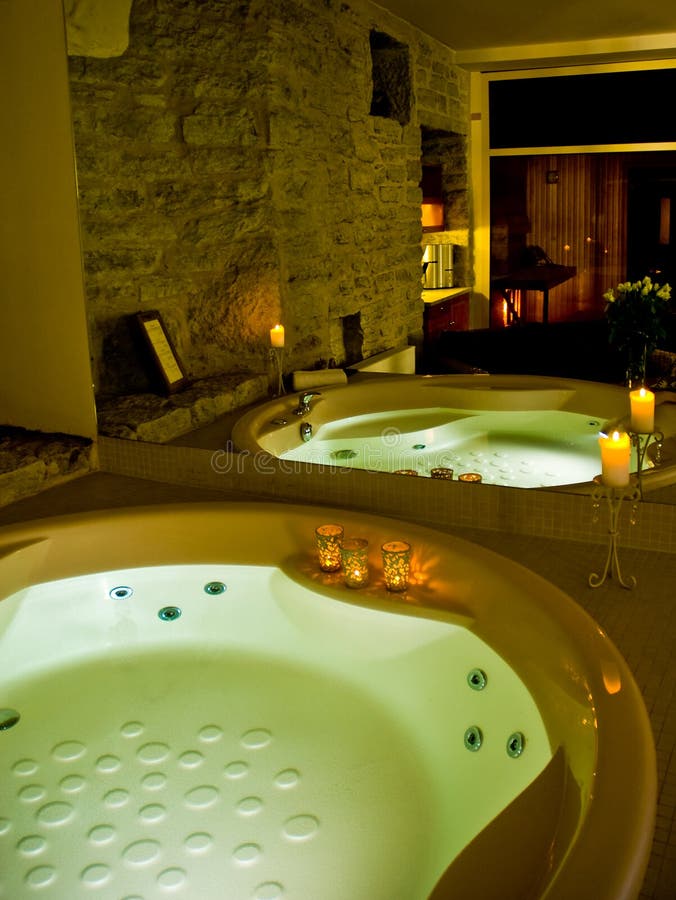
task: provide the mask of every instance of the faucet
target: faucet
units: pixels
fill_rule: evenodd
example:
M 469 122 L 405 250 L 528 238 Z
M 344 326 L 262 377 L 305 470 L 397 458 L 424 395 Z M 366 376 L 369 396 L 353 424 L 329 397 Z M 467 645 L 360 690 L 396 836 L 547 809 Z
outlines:
M 312 398 L 321 394 L 321 392 L 317 392 L 308 391 L 301 394 L 299 400 L 299 404 L 297 408 L 292 411 L 299 416 L 305 416 L 310 410 L 310 401 Z
M 300 425 L 300 432 L 301 438 L 303 442 L 307 442 L 311 440 L 312 434 L 312 425 L 308 422 L 302 422 Z

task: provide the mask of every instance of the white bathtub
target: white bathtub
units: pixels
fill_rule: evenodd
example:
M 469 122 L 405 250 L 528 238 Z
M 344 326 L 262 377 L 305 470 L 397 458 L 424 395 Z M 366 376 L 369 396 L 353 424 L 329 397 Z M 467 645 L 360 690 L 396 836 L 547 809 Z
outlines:
M 388 472 L 405 469 L 427 476 L 434 467 L 453 468 L 455 477 L 468 472 L 478 472 L 486 483 L 530 488 L 588 484 L 601 471 L 598 434 L 617 426 L 629 429 L 629 391 L 619 386 L 566 379 L 528 376 L 453 375 L 449 376 L 366 376 L 345 386 L 323 388 L 310 402 L 310 412 L 302 417 L 294 415 L 300 395 L 285 396 L 253 408 L 237 421 L 232 431 L 235 448 L 246 453 L 270 455 L 298 463 L 337 467 L 345 466 Z M 662 462 L 654 467 L 655 443 L 651 444 L 644 465 L 643 490 L 649 490 L 676 481 L 676 403 L 659 402 L 656 412 L 656 429 L 663 431 Z M 312 426 L 312 438 L 305 443 L 301 438 L 300 423 Z
M 572 600 L 527 570 L 472 544 L 409 524 L 337 510 L 237 503 L 156 508 L 67 517 L 0 530 L 0 727 L 0 897 L 21 900 L 38 896 L 69 900 L 79 897 L 228 900 L 320 897 L 324 900 L 442 900 L 456 896 L 568 899 L 585 883 L 597 900 L 637 897 L 647 861 L 655 812 L 655 753 L 645 707 L 624 660 L 596 624 Z M 313 545 L 313 528 L 328 520 L 370 540 L 370 586 L 356 591 L 318 570 Z M 390 595 L 382 585 L 378 547 L 391 537 L 406 537 L 413 545 L 413 579 L 406 595 Z M 478 669 L 486 676 L 484 689 L 471 687 Z

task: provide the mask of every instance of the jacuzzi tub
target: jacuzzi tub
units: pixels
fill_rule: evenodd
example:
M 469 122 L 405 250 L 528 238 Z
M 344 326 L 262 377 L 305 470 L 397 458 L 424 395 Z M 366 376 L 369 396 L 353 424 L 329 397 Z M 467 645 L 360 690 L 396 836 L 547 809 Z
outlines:
M 647 861 L 655 811 L 655 754 L 645 707 L 624 660 L 598 626 L 570 599 L 529 571 L 472 544 L 409 524 L 342 511 L 263 504 L 207 504 L 65 517 L 0 530 L 0 685 L 0 896 L 18 900 L 40 896 L 63 900 L 81 897 L 229 900 L 320 897 L 324 900 L 445 900 L 456 896 L 570 899 L 584 884 L 597 900 L 637 897 Z M 312 541 L 315 525 L 335 520 L 370 541 L 372 576 L 368 588 L 352 590 L 318 570 Z M 405 596 L 389 594 L 381 583 L 378 547 L 392 536 L 407 538 L 414 547 L 413 582 Z
M 619 386 L 564 379 L 527 376 L 452 375 L 448 376 L 396 376 L 364 377 L 345 386 L 323 388 L 311 401 L 309 413 L 302 417 L 294 415 L 299 395 L 281 397 L 248 411 L 233 427 L 234 448 L 252 454 L 266 454 L 294 463 L 339 467 L 344 466 L 386 472 L 404 470 L 427 476 L 436 467 L 453 469 L 455 478 L 464 473 L 479 473 L 485 483 L 530 488 L 588 484 L 600 471 L 599 432 L 629 425 L 629 391 Z M 661 465 L 653 468 L 654 442 L 646 458 L 644 490 L 662 486 L 676 479 L 676 405 L 665 403 L 657 406 L 655 427 L 665 432 Z M 300 423 L 312 426 L 312 438 L 305 443 L 300 434 Z

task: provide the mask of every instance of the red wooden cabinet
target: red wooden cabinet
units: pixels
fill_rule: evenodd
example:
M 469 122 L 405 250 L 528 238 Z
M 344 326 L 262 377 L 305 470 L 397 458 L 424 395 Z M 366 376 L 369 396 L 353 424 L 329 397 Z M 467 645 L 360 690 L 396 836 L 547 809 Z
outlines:
M 423 331 L 425 343 L 429 345 L 435 343 L 443 331 L 456 330 L 469 330 L 470 308 L 470 290 L 460 292 L 454 292 L 451 296 L 443 297 L 437 300 L 426 301 L 424 307 Z

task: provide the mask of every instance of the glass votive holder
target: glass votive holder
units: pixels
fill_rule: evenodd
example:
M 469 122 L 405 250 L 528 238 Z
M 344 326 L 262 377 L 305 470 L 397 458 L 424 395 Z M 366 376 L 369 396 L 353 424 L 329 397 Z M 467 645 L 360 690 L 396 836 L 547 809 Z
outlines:
M 431 469 L 430 474 L 431 477 L 436 479 L 451 480 L 453 479 L 454 471 L 452 468 L 444 467 L 436 467 Z
M 369 575 L 368 566 L 368 540 L 360 538 L 348 538 L 343 540 L 341 551 L 341 558 L 345 585 L 351 588 L 357 588 L 365 586 L 368 582 Z
M 408 588 L 410 567 L 411 545 L 404 541 L 390 541 L 383 544 L 381 549 L 383 562 L 384 579 L 387 590 L 397 592 L 404 591 Z
M 398 469 L 400 470 L 395 470 L 393 474 L 402 475 L 413 476 L 417 476 L 418 474 L 417 470 L 409 469 Z
M 315 528 L 316 545 L 318 553 L 320 569 L 326 572 L 334 572 L 340 570 L 341 566 L 341 547 L 343 540 L 344 529 L 341 525 L 335 524 L 326 524 Z
M 482 482 L 482 476 L 478 473 L 471 472 L 462 474 L 458 477 L 458 481 L 466 483 L 478 483 Z

